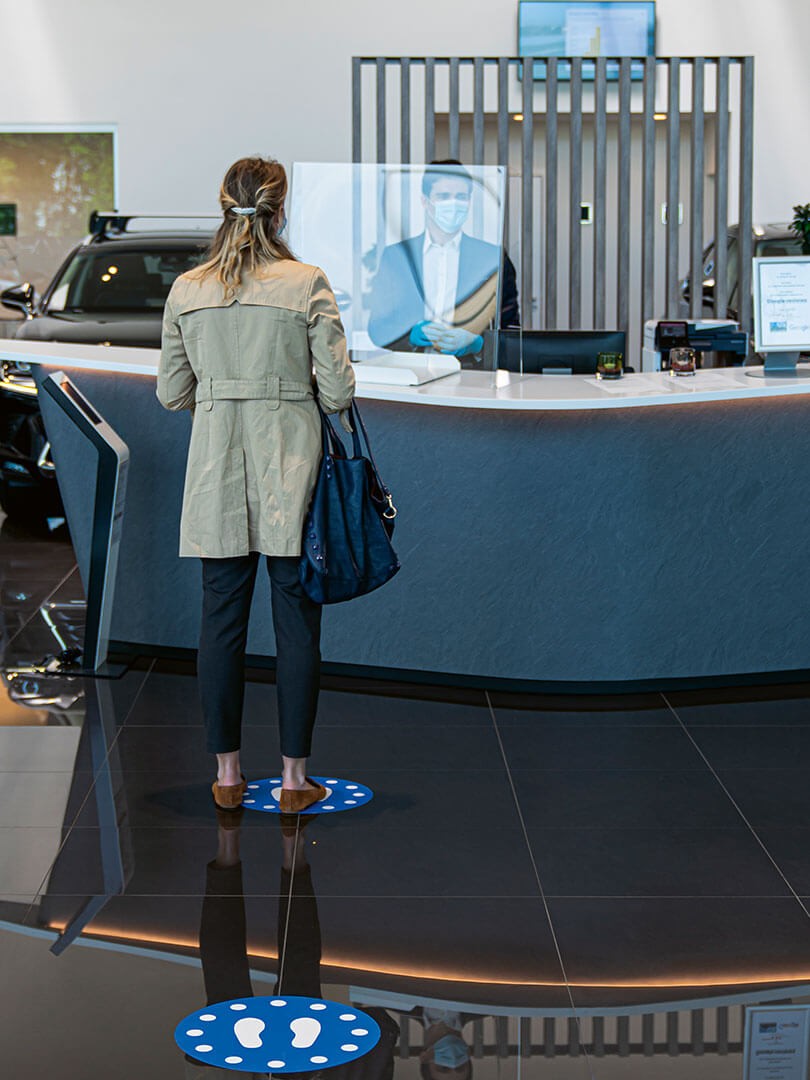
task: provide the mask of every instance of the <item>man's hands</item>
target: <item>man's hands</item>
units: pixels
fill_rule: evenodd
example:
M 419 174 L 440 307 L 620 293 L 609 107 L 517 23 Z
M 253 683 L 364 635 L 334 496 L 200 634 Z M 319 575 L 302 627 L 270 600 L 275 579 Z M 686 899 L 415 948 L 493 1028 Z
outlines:
M 430 321 L 425 321 L 416 325 L 412 330 L 410 336 L 411 343 L 416 346 L 433 348 L 435 351 L 460 357 L 479 352 L 483 346 L 483 338 L 460 327 L 451 327 L 438 322 Z
M 412 329 L 409 336 L 410 344 L 417 348 L 429 348 L 433 345 L 424 332 L 425 327 L 435 325 L 426 320 L 416 324 Z

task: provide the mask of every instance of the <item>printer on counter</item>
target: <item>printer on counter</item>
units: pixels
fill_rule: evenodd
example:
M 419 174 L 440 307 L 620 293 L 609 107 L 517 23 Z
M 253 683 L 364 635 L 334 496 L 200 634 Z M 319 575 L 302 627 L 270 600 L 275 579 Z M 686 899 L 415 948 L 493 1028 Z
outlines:
M 695 321 L 671 320 L 649 320 L 645 323 L 642 358 L 642 371 L 669 370 L 669 351 L 675 347 L 691 347 L 697 352 L 697 367 L 717 367 L 743 365 L 748 353 L 748 333 L 740 330 L 737 322 L 726 319 L 704 319 Z

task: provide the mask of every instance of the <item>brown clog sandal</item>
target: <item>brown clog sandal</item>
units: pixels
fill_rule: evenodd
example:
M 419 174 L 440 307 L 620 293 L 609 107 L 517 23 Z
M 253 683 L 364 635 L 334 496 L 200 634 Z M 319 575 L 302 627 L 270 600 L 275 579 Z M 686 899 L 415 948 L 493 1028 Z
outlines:
M 292 790 L 282 789 L 279 800 L 279 806 L 282 813 L 301 813 L 309 807 L 325 798 L 327 793 L 325 787 L 306 776 L 306 781 L 312 785 L 312 789 L 300 790 Z
M 246 780 L 243 774 L 242 779 L 239 784 L 231 785 L 220 785 L 216 780 L 212 786 L 213 799 L 218 809 L 223 810 L 235 810 L 240 809 L 246 788 Z

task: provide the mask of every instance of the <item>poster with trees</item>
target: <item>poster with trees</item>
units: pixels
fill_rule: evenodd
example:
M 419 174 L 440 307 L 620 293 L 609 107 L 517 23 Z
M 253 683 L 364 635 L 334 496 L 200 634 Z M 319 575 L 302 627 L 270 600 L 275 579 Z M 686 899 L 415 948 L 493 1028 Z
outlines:
M 115 200 L 114 132 L 77 132 L 0 132 L 0 203 L 16 207 L 16 235 L 0 235 L 0 289 L 29 280 L 40 293 L 72 246 L 87 233 L 89 215 L 93 209 L 113 209 Z M 0 309 L 5 317 L 14 318 L 13 313 Z

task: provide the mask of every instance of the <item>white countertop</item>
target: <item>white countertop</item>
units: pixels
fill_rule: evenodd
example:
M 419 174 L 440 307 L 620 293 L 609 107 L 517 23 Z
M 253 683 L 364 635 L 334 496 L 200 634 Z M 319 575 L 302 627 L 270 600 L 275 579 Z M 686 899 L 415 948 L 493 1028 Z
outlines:
M 793 395 L 810 395 L 810 365 L 800 365 L 803 377 L 794 379 L 774 378 L 752 378 L 744 373 L 755 369 L 728 368 L 703 371 L 693 376 L 672 376 L 668 373 L 647 373 L 629 374 L 617 381 L 599 381 L 589 376 L 545 375 L 522 375 L 504 372 L 462 371 L 420 386 L 387 386 L 364 383 L 358 387 L 358 398 L 454 407 L 531 410 L 535 411 L 630 407 Z M 0 339 L 0 360 L 13 359 L 72 368 L 156 376 L 159 350 Z

